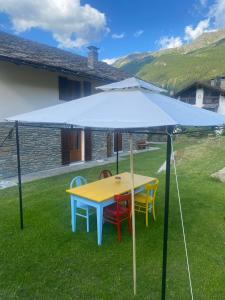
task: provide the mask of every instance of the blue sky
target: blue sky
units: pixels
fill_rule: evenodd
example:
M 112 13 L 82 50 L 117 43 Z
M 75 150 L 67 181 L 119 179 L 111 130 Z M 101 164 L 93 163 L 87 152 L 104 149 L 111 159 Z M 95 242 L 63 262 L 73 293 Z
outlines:
M 120 57 L 133 52 L 152 51 L 164 48 L 170 48 L 177 47 L 185 43 L 188 43 L 197 38 L 203 32 L 225 27 L 225 0 L 191 0 L 187 1 L 175 0 L 159 0 L 155 1 L 147 0 L 88 0 L 84 1 L 74 0 L 8 0 L 10 1 L 0 0 L 0 29 L 20 36 L 79 53 L 86 54 L 86 46 L 92 44 L 100 47 L 100 59 L 110 59 Z

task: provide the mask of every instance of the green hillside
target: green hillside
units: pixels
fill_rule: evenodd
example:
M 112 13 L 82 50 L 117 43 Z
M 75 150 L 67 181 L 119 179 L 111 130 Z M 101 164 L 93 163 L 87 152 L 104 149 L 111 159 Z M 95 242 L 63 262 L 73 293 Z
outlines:
M 147 52 L 128 56 L 117 61 L 114 65 L 132 74 L 134 74 L 146 80 L 154 82 L 154 83 L 172 90 L 177 90 L 197 80 L 206 80 L 225 73 L 225 30 L 221 30 L 218 32 L 214 32 L 207 34 L 205 33 L 191 44 L 175 49 L 164 50 L 150 53 Z

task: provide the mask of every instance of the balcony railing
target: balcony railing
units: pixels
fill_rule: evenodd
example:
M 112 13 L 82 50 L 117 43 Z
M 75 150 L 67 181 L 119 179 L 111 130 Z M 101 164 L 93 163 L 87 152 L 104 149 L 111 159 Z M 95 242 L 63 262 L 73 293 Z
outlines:
M 205 98 L 204 96 L 203 103 L 204 104 L 218 104 L 219 102 L 219 96 L 206 96 Z
M 206 96 L 205 98 L 204 96 L 203 102 L 203 106 L 206 105 L 218 105 L 219 103 L 219 96 Z M 194 97 L 187 97 L 183 98 L 180 98 L 181 101 L 187 103 L 194 105 L 196 104 L 196 98 Z
M 194 97 L 188 97 L 186 98 L 180 98 L 181 101 L 186 103 L 194 105 L 195 103 L 196 105 L 196 98 Z

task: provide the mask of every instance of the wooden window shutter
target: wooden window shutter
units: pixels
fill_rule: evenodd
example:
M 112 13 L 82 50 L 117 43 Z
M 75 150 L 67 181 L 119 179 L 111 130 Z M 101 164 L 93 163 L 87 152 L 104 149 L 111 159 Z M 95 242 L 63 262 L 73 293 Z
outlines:
M 69 148 L 70 150 L 69 137 L 69 130 L 67 129 L 61 129 L 61 143 L 62 159 L 62 164 L 65 165 L 70 163 L 70 153 Z
M 65 77 L 61 77 L 61 75 L 58 79 L 59 96 L 59 100 L 69 101 L 72 100 L 77 99 L 81 97 L 81 83 L 80 81 L 70 80 Z
M 122 151 L 122 134 L 120 133 L 114 133 L 114 152 L 118 152 L 117 151 L 118 148 L 118 151 Z M 118 146 L 117 143 L 117 138 L 118 140 Z
M 72 81 L 71 79 L 70 83 L 71 81 L 71 100 L 80 98 L 81 96 L 81 82 L 77 81 Z
M 83 90 L 84 96 L 88 96 L 92 94 L 92 89 L 91 82 L 85 81 L 83 83 Z
M 89 161 L 92 160 L 92 134 L 91 130 L 85 130 L 85 161 Z
M 58 79 L 59 96 L 59 100 L 67 100 L 68 96 L 66 92 L 67 90 L 68 82 L 67 78 L 63 77 L 60 76 Z

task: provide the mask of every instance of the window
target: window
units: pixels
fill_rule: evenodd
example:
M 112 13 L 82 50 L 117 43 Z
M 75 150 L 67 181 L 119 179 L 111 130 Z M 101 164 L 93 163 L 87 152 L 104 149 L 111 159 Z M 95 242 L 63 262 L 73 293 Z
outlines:
M 81 97 L 81 84 L 79 81 L 71 80 L 70 80 L 65 77 L 59 77 L 58 83 L 59 89 L 59 100 L 70 101 Z
M 123 149 L 122 148 L 122 134 L 120 133 L 115 133 L 114 136 L 114 152 L 115 152 L 119 151 L 120 153 Z M 118 146 L 118 151 L 117 148 L 117 144 Z

